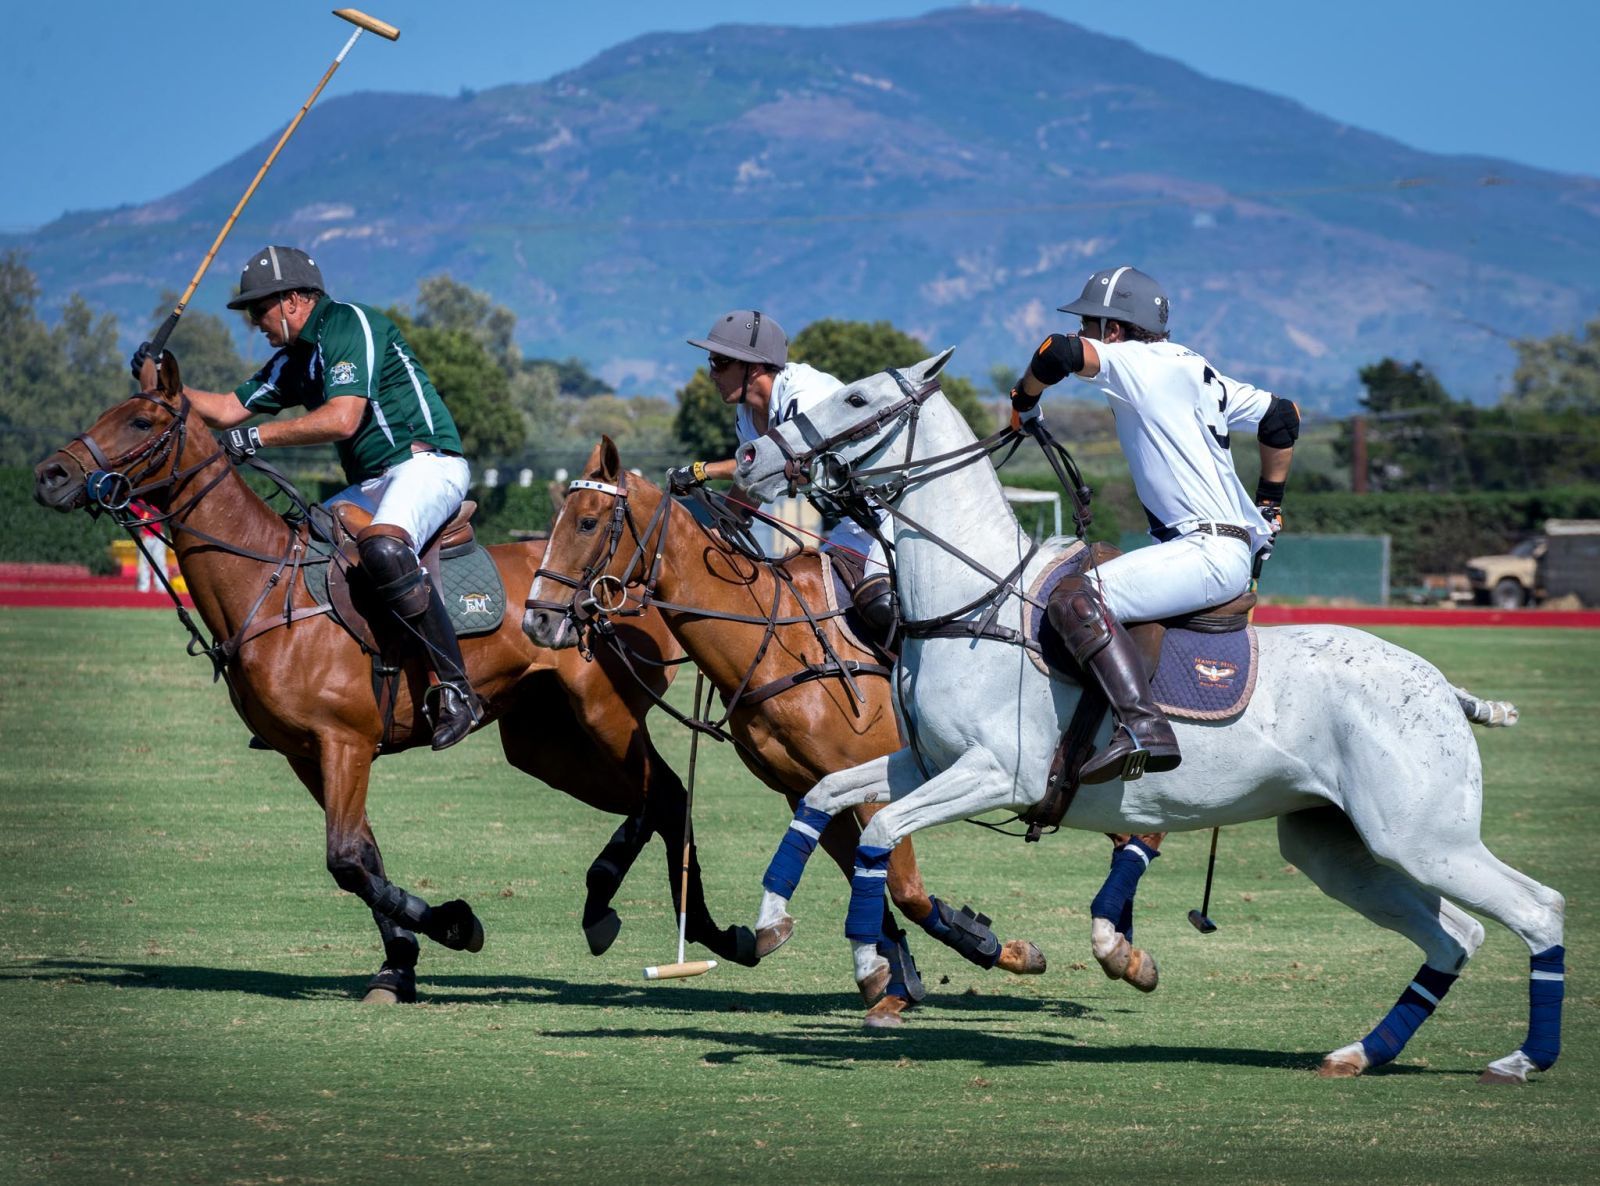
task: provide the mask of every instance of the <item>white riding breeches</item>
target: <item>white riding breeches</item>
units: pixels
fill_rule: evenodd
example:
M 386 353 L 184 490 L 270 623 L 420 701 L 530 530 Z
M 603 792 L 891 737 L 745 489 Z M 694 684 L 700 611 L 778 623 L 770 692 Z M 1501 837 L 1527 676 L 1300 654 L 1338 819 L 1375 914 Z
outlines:
M 1231 600 L 1247 591 L 1251 578 L 1252 556 L 1249 544 L 1239 539 L 1196 531 L 1180 538 L 1127 552 L 1100 565 L 1095 571 L 1104 601 L 1119 622 L 1151 621 L 1193 612 Z
M 456 513 L 467 494 L 470 483 L 470 466 L 464 458 L 431 451 L 418 453 L 386 470 L 383 474 L 348 487 L 327 500 L 329 504 L 342 501 L 352 502 L 373 512 L 373 522 L 401 527 L 409 534 L 414 551 L 419 552 L 431 537 Z
M 829 532 L 823 545 L 823 551 L 838 549 L 848 551 L 865 558 L 863 577 L 887 572 L 884 548 L 881 542 L 873 538 L 852 519 L 844 518 Z

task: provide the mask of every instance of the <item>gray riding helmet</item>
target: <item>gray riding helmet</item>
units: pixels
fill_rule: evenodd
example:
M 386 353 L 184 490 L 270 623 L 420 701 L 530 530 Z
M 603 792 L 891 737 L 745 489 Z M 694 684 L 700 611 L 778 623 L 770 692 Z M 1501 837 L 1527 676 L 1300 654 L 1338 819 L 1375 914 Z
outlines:
M 787 364 L 788 339 L 779 323 L 756 310 L 736 310 L 718 318 L 703 340 L 689 339 L 688 344 L 706 350 L 711 354 L 723 356 L 750 363 L 765 364 L 781 368 Z
M 281 293 L 305 289 L 327 290 L 322 275 L 314 260 L 300 249 L 286 246 L 267 246 L 251 256 L 240 274 L 240 293 L 226 304 L 229 309 L 242 309 L 261 298 Z
M 1127 266 L 1098 271 L 1090 277 L 1078 301 L 1058 307 L 1060 311 L 1087 317 L 1105 318 L 1129 323 L 1154 334 L 1167 334 L 1170 304 L 1166 294 L 1155 280 L 1137 269 Z

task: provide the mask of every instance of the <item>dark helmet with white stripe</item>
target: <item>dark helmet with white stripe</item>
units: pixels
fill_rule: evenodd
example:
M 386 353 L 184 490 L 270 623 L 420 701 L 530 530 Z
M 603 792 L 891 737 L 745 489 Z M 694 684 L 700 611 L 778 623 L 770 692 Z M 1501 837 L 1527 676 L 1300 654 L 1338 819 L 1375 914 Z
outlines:
M 1132 267 L 1119 267 L 1098 271 L 1090 277 L 1078 301 L 1058 307 L 1060 311 L 1084 316 L 1125 322 L 1156 335 L 1165 335 L 1168 331 L 1170 304 L 1166 294 L 1153 278 Z
M 300 249 L 283 246 L 267 246 L 251 256 L 241 272 L 239 294 L 227 303 L 229 309 L 243 309 L 261 298 L 287 292 L 306 290 L 326 291 L 322 275 L 314 260 Z

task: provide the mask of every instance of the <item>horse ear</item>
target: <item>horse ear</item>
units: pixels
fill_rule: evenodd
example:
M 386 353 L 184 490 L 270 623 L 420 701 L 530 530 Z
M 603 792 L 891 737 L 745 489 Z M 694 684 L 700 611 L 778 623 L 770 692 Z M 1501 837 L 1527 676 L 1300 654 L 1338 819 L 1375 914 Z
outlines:
M 926 382 L 939 374 L 954 353 L 954 347 L 949 347 L 937 355 L 925 360 L 916 367 L 922 381 Z
M 177 360 L 172 353 L 163 351 L 161 358 L 156 387 L 161 393 L 174 400 L 180 398 L 183 392 L 183 385 Z
M 620 457 L 615 443 L 606 435 L 602 435 L 600 440 L 593 449 L 586 464 L 585 473 L 591 478 L 614 483 L 621 470 Z

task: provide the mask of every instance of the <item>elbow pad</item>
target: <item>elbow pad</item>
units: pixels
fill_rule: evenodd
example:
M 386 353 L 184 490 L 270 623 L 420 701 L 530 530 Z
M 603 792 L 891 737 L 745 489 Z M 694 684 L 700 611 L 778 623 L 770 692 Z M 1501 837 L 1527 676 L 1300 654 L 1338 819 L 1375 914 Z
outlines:
M 1297 406 L 1291 401 L 1274 396 L 1258 427 L 1258 439 L 1261 444 L 1273 448 L 1291 448 L 1299 437 L 1300 419 Z
M 1029 370 L 1040 383 L 1047 387 L 1058 383 L 1068 375 L 1079 372 L 1084 367 L 1084 352 L 1079 336 L 1053 334 L 1045 339 L 1031 360 Z

